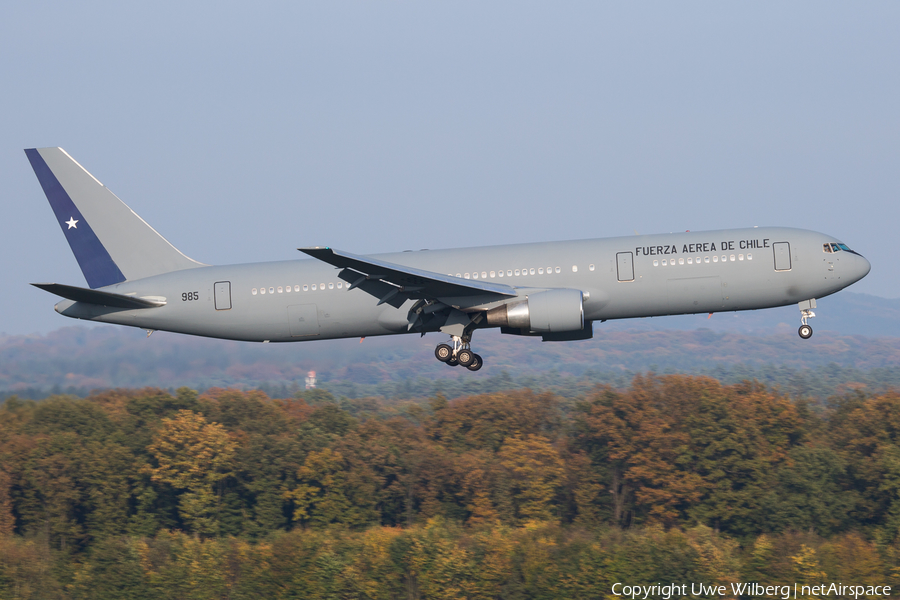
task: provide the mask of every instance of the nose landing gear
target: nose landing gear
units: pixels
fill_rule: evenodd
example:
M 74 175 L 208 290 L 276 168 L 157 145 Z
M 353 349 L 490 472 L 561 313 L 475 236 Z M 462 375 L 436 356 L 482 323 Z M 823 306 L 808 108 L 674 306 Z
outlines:
M 801 325 L 798 331 L 799 335 L 802 339 L 809 339 L 813 334 L 813 329 L 808 323 L 808 318 L 815 317 L 815 313 L 811 309 L 816 308 L 816 303 L 815 299 L 812 299 L 798 303 L 801 313 Z
M 470 348 L 471 335 L 466 335 L 462 336 L 452 336 L 452 345 L 444 343 L 438 345 L 435 350 L 435 355 L 438 360 L 452 366 L 461 365 L 472 371 L 478 371 L 483 365 L 483 360 L 481 356 L 473 352 Z

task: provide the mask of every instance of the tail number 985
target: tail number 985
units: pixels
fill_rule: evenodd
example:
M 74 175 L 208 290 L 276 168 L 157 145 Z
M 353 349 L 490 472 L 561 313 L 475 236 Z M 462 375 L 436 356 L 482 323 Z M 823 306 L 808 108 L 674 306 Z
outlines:
M 181 294 L 182 300 L 186 302 L 189 301 L 194 301 L 199 300 L 199 291 L 194 291 L 192 292 L 185 292 Z

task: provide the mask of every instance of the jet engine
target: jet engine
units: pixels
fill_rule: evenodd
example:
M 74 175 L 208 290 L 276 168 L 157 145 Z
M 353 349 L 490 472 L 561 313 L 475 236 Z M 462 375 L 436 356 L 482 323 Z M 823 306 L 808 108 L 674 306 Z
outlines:
M 521 330 L 525 333 L 539 333 L 579 331 L 584 329 L 583 293 L 579 290 L 571 289 L 556 289 L 527 295 L 525 300 L 511 302 L 487 311 L 487 325 Z

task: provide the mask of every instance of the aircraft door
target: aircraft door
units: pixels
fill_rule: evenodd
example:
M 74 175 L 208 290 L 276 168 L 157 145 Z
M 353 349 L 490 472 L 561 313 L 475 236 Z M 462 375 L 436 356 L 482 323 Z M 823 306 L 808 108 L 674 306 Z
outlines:
M 791 270 L 791 260 L 789 242 L 777 242 L 773 244 L 775 268 L 776 271 L 784 271 Z
M 290 327 L 290 332 L 292 337 L 314 336 L 319 334 L 319 326 L 317 312 L 317 307 L 314 303 L 304 305 L 292 305 L 287 307 Z
M 634 281 L 633 256 L 633 252 L 621 252 L 616 254 L 617 260 L 617 269 L 618 281 Z
M 231 284 L 227 281 L 222 282 L 215 282 L 214 287 L 215 309 L 218 310 L 228 310 L 232 308 L 231 299 Z

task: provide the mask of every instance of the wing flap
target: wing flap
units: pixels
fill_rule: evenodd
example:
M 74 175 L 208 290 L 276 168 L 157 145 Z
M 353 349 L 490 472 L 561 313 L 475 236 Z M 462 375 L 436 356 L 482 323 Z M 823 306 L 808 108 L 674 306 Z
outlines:
M 33 283 L 32 285 L 66 299 L 85 303 L 117 308 L 134 309 L 154 308 L 165 305 L 165 301 L 145 299 L 102 291 L 54 283 Z

